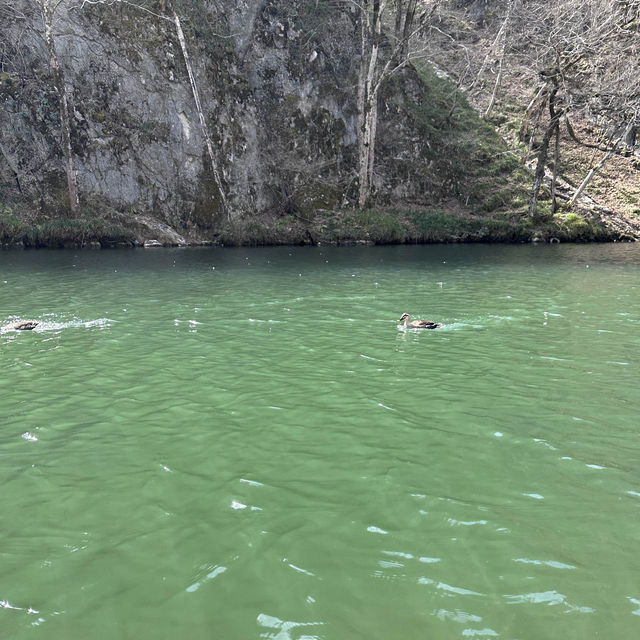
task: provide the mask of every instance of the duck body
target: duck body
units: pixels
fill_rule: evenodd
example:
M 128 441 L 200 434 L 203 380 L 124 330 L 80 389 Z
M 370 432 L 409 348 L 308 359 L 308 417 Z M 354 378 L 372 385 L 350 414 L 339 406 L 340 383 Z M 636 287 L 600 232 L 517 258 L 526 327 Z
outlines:
M 403 326 L 407 328 L 424 329 L 435 329 L 440 328 L 444 325 L 431 321 L 421 320 L 417 320 L 411 321 L 411 317 L 408 313 L 403 313 L 398 322 L 403 323 Z
M 39 324 L 35 321 L 17 321 L 0 327 L 1 332 L 15 331 L 32 330 Z

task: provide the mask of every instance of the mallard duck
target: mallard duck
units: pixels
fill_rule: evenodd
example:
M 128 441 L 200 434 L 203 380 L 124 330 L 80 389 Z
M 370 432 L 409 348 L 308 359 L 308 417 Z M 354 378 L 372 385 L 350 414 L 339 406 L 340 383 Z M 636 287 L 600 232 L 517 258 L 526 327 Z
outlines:
M 0 332 L 14 331 L 31 330 L 35 328 L 39 323 L 35 321 L 17 321 L 4 326 L 0 327 Z
M 442 327 L 444 325 L 432 321 L 418 320 L 411 321 L 411 316 L 407 313 L 403 313 L 398 322 L 403 323 L 404 327 L 410 328 L 423 329 L 434 329 Z

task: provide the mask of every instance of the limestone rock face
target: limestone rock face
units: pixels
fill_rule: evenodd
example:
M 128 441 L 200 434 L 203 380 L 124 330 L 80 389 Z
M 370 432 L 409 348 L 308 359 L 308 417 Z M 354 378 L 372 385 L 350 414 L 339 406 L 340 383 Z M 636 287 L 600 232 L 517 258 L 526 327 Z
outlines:
M 359 69 L 359 27 L 355 5 L 324 0 L 190 0 L 180 3 L 181 21 L 220 178 L 229 207 L 224 211 L 172 15 L 150 0 L 128 3 L 86 4 L 63 0 L 54 13 L 53 30 L 70 106 L 73 156 L 81 198 L 88 207 L 109 206 L 131 217 L 150 215 L 189 236 L 189 229 L 212 235 L 220 223 L 252 215 L 310 211 L 347 204 L 354 201 L 357 151 L 357 81 Z M 64 158 L 60 142 L 59 104 L 53 88 L 41 17 L 33 0 L 12 0 L 13 9 L 0 18 L 0 42 L 4 44 L 0 81 L 0 183 L 3 193 L 54 208 L 65 199 Z M 409 70 L 393 81 L 409 85 L 394 92 L 394 100 L 381 96 L 375 193 L 380 202 L 420 199 L 422 184 L 410 176 L 420 160 L 420 145 L 404 102 L 422 99 Z

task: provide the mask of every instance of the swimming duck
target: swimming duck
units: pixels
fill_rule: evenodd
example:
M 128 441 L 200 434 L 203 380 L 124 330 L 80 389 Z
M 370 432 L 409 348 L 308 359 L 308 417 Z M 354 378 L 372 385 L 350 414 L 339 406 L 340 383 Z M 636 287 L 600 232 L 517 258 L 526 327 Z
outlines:
M 434 329 L 439 328 L 443 326 L 442 324 L 430 321 L 421 320 L 417 320 L 411 321 L 411 316 L 407 313 L 403 313 L 398 322 L 404 323 L 404 327 L 410 328 L 423 329 Z
M 14 331 L 31 330 L 35 328 L 39 323 L 35 321 L 17 321 L 4 326 L 0 327 L 0 332 Z

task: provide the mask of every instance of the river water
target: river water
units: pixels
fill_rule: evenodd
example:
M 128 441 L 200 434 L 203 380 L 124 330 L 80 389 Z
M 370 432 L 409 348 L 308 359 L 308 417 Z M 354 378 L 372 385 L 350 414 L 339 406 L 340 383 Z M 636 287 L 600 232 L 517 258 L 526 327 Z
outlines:
M 0 320 L 36 319 L 36 331 L 0 335 L 0 638 L 18 639 L 275 639 L 388 640 L 492 638 L 519 640 L 640 637 L 640 247 L 614 245 L 458 246 L 1 252 L 0 257 Z M 403 331 L 396 322 L 402 312 L 446 324 L 438 331 Z

